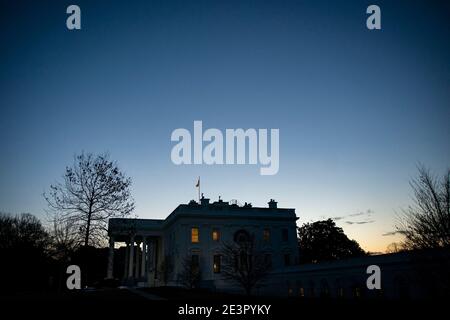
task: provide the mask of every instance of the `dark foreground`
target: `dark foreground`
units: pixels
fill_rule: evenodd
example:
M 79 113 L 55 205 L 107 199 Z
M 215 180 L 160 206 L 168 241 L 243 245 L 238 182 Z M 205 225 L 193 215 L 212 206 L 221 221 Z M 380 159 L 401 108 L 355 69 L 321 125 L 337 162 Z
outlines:
M 123 318 L 139 317 L 141 319 L 273 319 L 304 319 L 328 316 L 334 318 L 340 316 L 362 319 L 367 317 L 390 318 L 394 316 L 402 317 L 409 316 L 430 315 L 446 311 L 446 301 L 399 301 L 331 300 L 323 299 L 307 300 L 295 298 L 288 299 L 273 297 L 247 297 L 201 291 L 178 290 L 171 288 L 141 289 L 133 290 L 123 289 L 106 289 L 82 290 L 58 294 L 42 293 L 1 294 L 0 299 L 0 310 L 3 315 L 9 314 L 14 317 L 41 318 L 54 318 L 61 319 L 77 317 L 81 319 L 94 317 Z

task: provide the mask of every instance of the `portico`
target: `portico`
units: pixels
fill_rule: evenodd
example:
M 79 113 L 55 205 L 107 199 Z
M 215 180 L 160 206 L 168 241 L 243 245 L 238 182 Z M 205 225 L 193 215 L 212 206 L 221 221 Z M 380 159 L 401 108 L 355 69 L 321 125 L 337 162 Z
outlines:
M 125 243 L 125 248 L 124 271 L 123 277 L 124 283 L 151 286 L 155 285 L 158 278 L 157 269 L 158 261 L 158 257 L 161 252 L 162 238 L 161 226 L 162 220 L 138 219 L 111 219 L 109 223 L 109 253 L 107 274 L 107 278 L 111 279 L 114 278 L 114 249 L 117 243 Z

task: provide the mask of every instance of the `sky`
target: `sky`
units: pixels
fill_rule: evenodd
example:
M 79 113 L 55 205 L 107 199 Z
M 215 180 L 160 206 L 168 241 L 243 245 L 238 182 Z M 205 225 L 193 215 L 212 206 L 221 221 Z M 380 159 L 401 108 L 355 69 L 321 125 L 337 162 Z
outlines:
M 141 218 L 164 218 L 179 204 L 197 198 L 196 179 L 201 175 L 201 189 L 208 198 L 250 202 L 255 206 L 266 206 L 270 198 L 277 199 L 279 207 L 296 208 L 299 224 L 333 217 L 349 237 L 358 241 L 365 250 L 380 252 L 400 237 L 389 234 L 395 229 L 396 215 L 413 200 L 409 182 L 417 174 L 417 163 L 423 163 L 438 175 L 450 166 L 450 5 L 448 1 L 217 1 L 23 1 L 1 0 L 0 8 L 0 211 L 11 213 L 30 212 L 45 220 L 46 203 L 41 194 L 62 177 L 65 167 L 73 163 L 73 155 L 83 152 L 107 153 L 133 181 L 132 191 L 136 204 L 135 213 Z M 280 168 L 276 176 L 259 175 L 259 165 L 174 165 L 169 157 L 174 143 L 170 139 L 173 130 L 184 127 L 192 132 L 194 120 L 202 120 L 204 128 L 232 129 L 237 128 L 278 128 L 280 137 Z M 68 30 L 66 9 L 71 3 L 81 7 L 81 30 Z M 381 30 L 368 30 L 366 9 L 371 3 L 381 7 Z

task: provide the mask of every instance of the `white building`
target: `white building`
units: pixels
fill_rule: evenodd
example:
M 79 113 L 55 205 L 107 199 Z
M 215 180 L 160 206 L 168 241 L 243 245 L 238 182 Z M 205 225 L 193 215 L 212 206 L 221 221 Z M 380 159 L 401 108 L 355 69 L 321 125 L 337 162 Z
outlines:
M 224 281 L 221 272 L 221 251 L 223 244 L 232 242 L 243 236 L 252 236 L 260 251 L 269 262 L 273 269 L 279 270 L 298 263 L 298 247 L 296 231 L 296 218 L 295 209 L 283 209 L 277 207 L 277 202 L 270 200 L 267 207 L 252 207 L 251 203 L 240 206 L 219 200 L 212 203 L 203 196 L 200 204 L 194 201 L 187 204 L 180 204 L 165 220 L 141 219 L 110 219 L 108 232 L 110 239 L 110 259 L 108 269 L 108 277 L 113 278 L 114 246 L 116 242 L 126 243 L 124 277 L 127 283 L 148 286 L 157 286 L 165 284 L 174 285 L 179 285 L 179 275 L 182 270 L 183 260 L 189 258 L 197 263 L 201 272 L 201 285 L 210 288 L 233 290 L 240 290 L 230 286 L 230 281 Z M 164 270 L 168 269 L 167 264 L 171 266 L 166 282 L 163 278 Z

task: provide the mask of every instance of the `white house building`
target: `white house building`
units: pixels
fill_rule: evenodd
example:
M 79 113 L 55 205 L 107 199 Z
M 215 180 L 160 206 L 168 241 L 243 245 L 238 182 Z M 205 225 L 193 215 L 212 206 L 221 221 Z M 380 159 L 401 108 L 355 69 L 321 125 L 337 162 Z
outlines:
M 114 247 L 116 242 L 121 242 L 126 244 L 124 279 L 127 283 L 145 286 L 156 286 L 164 284 L 179 285 L 179 275 L 182 271 L 184 261 L 187 257 L 198 264 L 201 274 L 201 285 L 209 288 L 233 290 L 240 289 L 230 287 L 230 283 L 224 280 L 221 274 L 221 267 L 222 261 L 221 252 L 224 243 L 237 242 L 239 237 L 251 236 L 261 252 L 275 271 L 298 263 L 298 247 L 296 231 L 296 223 L 297 217 L 294 209 L 277 208 L 277 202 L 271 199 L 267 207 L 255 207 L 247 203 L 241 206 L 220 200 L 210 203 L 209 199 L 202 197 L 199 203 L 193 200 L 188 204 L 180 204 L 165 220 L 143 219 L 110 219 L 108 232 L 110 239 L 110 256 L 108 268 L 108 277 L 112 279 L 114 272 Z M 170 264 L 170 269 L 165 280 L 163 274 Z

